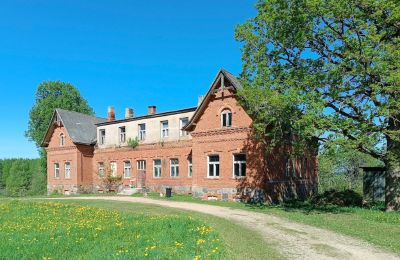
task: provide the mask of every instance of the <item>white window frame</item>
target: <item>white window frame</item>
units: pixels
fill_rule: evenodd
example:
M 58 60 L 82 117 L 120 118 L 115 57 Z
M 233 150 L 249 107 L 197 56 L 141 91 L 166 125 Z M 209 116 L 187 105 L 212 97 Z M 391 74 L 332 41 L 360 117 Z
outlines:
M 60 137 L 59 143 L 60 147 L 63 147 L 65 144 L 65 136 L 63 132 L 62 134 L 61 132 Z
M 286 177 L 290 177 L 291 165 L 291 159 L 289 158 L 287 158 L 285 162 L 285 175 Z
M 230 109 L 224 109 L 221 113 L 221 127 L 232 127 L 232 121 L 233 117 L 232 112 Z M 230 116 L 230 125 L 229 122 L 229 114 Z M 224 121 L 224 117 L 225 115 L 225 119 Z
M 122 144 L 126 143 L 126 128 L 125 126 L 121 126 L 120 128 L 119 126 L 119 142 Z
M 168 120 L 165 120 L 160 122 L 161 130 L 161 138 L 168 138 L 169 134 L 169 124 Z M 164 128 L 164 124 L 166 124 L 166 128 Z
M 144 123 L 140 124 L 138 124 L 138 138 L 141 142 L 142 141 L 146 139 L 146 124 Z M 141 126 L 144 126 L 144 129 L 141 129 Z
M 173 159 L 170 159 L 170 177 L 177 178 L 175 177 L 179 177 L 179 159 L 175 158 L 171 158 Z M 176 161 L 177 163 L 174 162 Z
M 126 178 L 126 179 L 131 177 L 131 162 L 129 161 L 124 161 L 124 178 Z
M 220 156 L 217 154 L 211 154 L 207 156 L 207 178 L 219 178 L 220 176 Z M 218 156 L 218 161 L 216 162 L 212 162 L 210 161 L 210 157 L 214 157 L 212 156 Z M 210 165 L 214 166 L 213 167 L 214 175 L 212 176 L 210 176 Z M 217 171 L 217 167 L 218 169 L 218 175 L 216 175 Z M 218 164 L 218 168 L 217 166 Z
M 100 145 L 104 145 L 106 141 L 106 130 L 104 129 L 99 129 L 99 141 Z
M 98 162 L 98 173 L 99 177 L 105 177 L 105 167 L 104 162 Z
M 64 168 L 64 175 L 65 179 L 71 179 L 71 164 L 68 160 L 66 163 L 65 161 Z
M 188 177 L 191 178 L 193 177 L 193 170 L 192 159 L 191 156 L 188 160 Z
M 146 170 L 146 160 L 137 160 L 137 170 Z
M 55 179 L 59 179 L 60 177 L 60 165 L 57 161 L 55 164 L 54 162 L 54 177 Z
M 162 163 L 161 159 L 154 159 L 153 162 L 153 177 L 156 178 L 161 178 L 162 167 Z M 156 161 L 159 161 L 160 163 L 156 165 Z M 157 172 L 158 174 L 158 175 L 156 174 Z
M 247 165 L 247 155 L 244 153 L 239 153 L 237 154 L 233 154 L 233 177 L 236 178 L 241 178 L 246 177 Z M 235 160 L 235 156 L 237 156 L 238 155 L 243 155 L 245 156 L 245 160 Z M 235 164 L 238 164 L 239 166 L 239 174 L 241 175 L 236 175 L 235 172 Z M 242 167 L 243 163 L 245 166 L 245 171 L 243 174 L 242 170 Z
M 117 177 L 117 167 L 118 169 L 117 164 L 117 162 L 113 161 L 111 162 L 110 163 L 110 176 L 115 177 Z M 116 167 L 113 167 L 114 166 Z
M 180 135 L 181 137 L 186 136 L 188 135 L 187 131 L 182 130 L 182 129 L 189 121 L 189 117 L 184 117 L 179 119 L 180 129 Z M 183 122 L 185 119 L 186 123 L 184 124 Z

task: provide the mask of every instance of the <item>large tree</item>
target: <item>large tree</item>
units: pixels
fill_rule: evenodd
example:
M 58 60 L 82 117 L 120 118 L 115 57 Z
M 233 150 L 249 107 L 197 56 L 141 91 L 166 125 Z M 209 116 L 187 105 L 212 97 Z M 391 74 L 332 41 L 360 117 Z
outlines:
M 243 43 L 242 51 L 243 69 L 241 76 L 244 87 L 239 93 L 245 105 L 255 119 L 254 125 L 258 133 L 265 135 L 277 144 L 289 130 L 296 133 L 298 143 L 311 138 L 316 138 L 323 143 L 346 146 L 363 152 L 383 161 L 387 168 L 387 184 L 386 201 L 388 210 L 400 210 L 400 47 L 400 5 L 398 0 L 264 0 L 257 3 L 258 14 L 236 28 L 236 38 Z M 273 125 L 273 129 L 264 126 Z
M 59 108 L 91 115 L 95 114 L 93 110 L 82 96 L 77 88 L 70 84 L 59 81 L 43 81 L 38 87 L 35 97 L 35 103 L 32 108 L 29 115 L 29 123 L 28 128 L 25 134 L 31 141 L 34 141 L 39 150 L 40 156 L 40 163 L 39 172 L 35 172 L 32 176 L 31 191 L 33 193 L 43 193 L 46 189 L 46 171 L 47 159 L 46 150 L 39 148 L 46 133 L 55 109 Z
M 46 132 L 55 109 L 59 108 L 91 115 L 95 114 L 94 113 L 93 109 L 89 106 L 87 101 L 82 97 L 78 89 L 73 86 L 73 85 L 59 81 L 43 81 L 38 87 L 35 97 L 35 103 L 30 112 L 28 129 L 25 134 L 30 140 L 34 141 L 37 147 L 39 148 Z

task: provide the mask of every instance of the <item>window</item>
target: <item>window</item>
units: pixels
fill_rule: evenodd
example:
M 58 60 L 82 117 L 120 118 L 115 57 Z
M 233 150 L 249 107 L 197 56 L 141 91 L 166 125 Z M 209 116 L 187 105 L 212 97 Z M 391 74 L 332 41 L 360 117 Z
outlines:
M 99 132 L 99 141 L 101 145 L 104 145 L 105 144 L 105 140 L 106 134 L 105 129 L 100 129 Z
M 66 162 L 65 164 L 65 168 L 64 168 L 65 170 L 64 175 L 65 173 L 65 179 L 67 179 L 71 178 L 71 166 L 70 162 Z
M 146 170 L 146 161 L 144 160 L 138 160 L 137 163 L 137 169 L 140 170 Z
M 188 160 L 188 177 L 192 177 L 193 172 L 192 171 L 192 159 L 191 156 Z
M 285 168 L 285 173 L 286 177 L 290 177 L 291 173 L 293 177 L 296 177 L 296 169 L 295 160 L 293 159 L 288 158 L 286 161 Z
M 65 142 L 65 137 L 63 133 L 61 133 L 60 136 L 59 144 L 60 146 L 64 146 Z
M 60 170 L 59 163 L 55 163 L 54 166 L 54 178 L 60 178 Z
M 300 172 L 300 178 L 307 175 L 308 163 L 307 157 L 306 157 L 304 158 L 303 159 L 302 164 L 302 168 Z
M 141 141 L 145 140 L 146 134 L 146 125 L 144 124 L 139 124 L 138 127 L 138 136 L 140 141 Z
M 180 121 L 180 136 L 186 136 L 187 134 L 187 132 L 181 129 L 188 124 L 189 120 L 189 118 L 187 117 L 183 117 L 185 118 L 181 118 Z
M 234 177 L 242 177 L 246 176 L 246 155 L 244 154 L 237 154 L 235 155 L 234 156 Z
M 130 178 L 131 176 L 131 165 L 130 161 L 125 161 L 124 164 L 124 178 Z
M 171 159 L 170 162 L 170 176 L 173 177 L 178 177 L 179 175 L 179 160 L 177 159 Z
M 161 160 L 159 159 L 157 159 L 153 161 L 153 174 L 154 178 L 160 178 L 161 176 Z
M 103 162 L 99 162 L 98 165 L 98 173 L 99 177 L 104 177 L 105 175 L 105 171 L 104 164 Z
M 117 175 L 117 164 L 116 162 L 112 162 L 110 163 L 111 175 L 112 177 L 116 177 Z
M 126 141 L 126 128 L 124 127 L 120 127 L 119 130 L 120 139 L 120 143 L 125 143 Z
M 209 156 L 208 157 L 208 177 L 219 177 L 219 155 L 211 155 Z
M 169 133 L 168 125 L 168 121 L 162 121 L 161 124 L 161 137 L 164 138 L 168 137 Z
M 226 109 L 222 111 L 221 116 L 221 126 L 224 127 L 231 127 L 232 125 L 232 112 L 230 110 Z
M 286 177 L 289 177 L 290 176 L 291 168 L 291 162 L 290 158 L 288 158 L 286 159 L 285 168 L 285 173 Z

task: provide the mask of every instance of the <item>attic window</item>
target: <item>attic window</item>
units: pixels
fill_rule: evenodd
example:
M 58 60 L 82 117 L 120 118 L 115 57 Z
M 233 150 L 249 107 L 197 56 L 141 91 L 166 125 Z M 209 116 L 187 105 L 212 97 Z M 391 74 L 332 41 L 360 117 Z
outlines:
M 59 140 L 59 144 L 60 146 L 64 146 L 65 142 L 65 138 L 63 133 L 61 133 L 60 136 Z
M 232 112 L 228 109 L 224 109 L 221 114 L 221 127 L 231 127 L 232 125 Z

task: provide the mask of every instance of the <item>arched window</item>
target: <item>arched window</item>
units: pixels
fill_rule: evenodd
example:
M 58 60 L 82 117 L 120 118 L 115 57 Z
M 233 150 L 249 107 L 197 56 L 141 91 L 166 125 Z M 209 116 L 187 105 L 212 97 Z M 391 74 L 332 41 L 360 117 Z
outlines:
M 221 127 L 231 127 L 232 125 L 232 112 L 228 109 L 224 109 L 221 113 Z
M 65 142 L 65 138 L 63 133 L 61 133 L 60 136 L 59 142 L 60 146 L 64 146 Z

